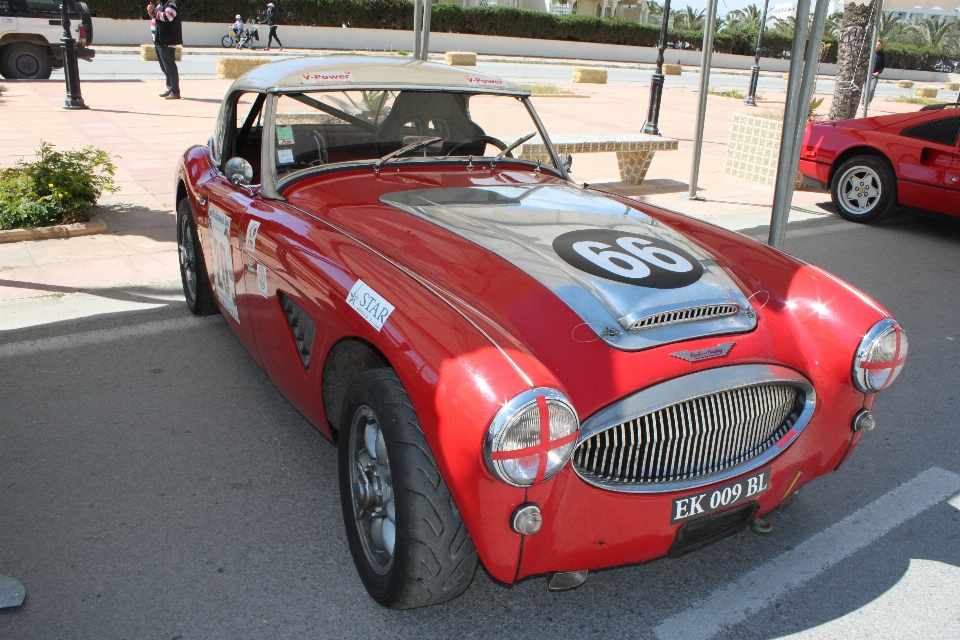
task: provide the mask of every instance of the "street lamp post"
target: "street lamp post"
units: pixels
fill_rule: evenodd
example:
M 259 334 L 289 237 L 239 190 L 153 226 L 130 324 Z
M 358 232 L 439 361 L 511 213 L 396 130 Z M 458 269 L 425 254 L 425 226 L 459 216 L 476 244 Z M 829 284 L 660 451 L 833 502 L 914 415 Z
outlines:
M 67 5 L 68 0 L 63 0 L 61 7 L 61 24 L 63 28 L 63 34 L 61 39 L 62 53 L 64 60 L 64 71 L 66 88 L 65 109 L 87 109 L 81 94 L 78 64 L 76 52 L 76 42 L 72 37 L 70 29 L 71 25 Z
M 658 45 L 658 54 L 656 71 L 653 75 L 651 81 L 650 94 L 647 119 L 643 129 L 643 133 L 653 135 L 659 135 L 658 122 L 664 79 L 663 71 L 664 53 L 666 46 L 670 8 L 670 0 L 664 0 L 661 28 Z
M 752 68 L 748 94 L 744 102 L 748 106 L 756 106 L 756 95 L 759 76 L 759 64 L 761 53 L 762 38 L 764 33 L 769 0 L 765 0 L 758 32 L 758 37 L 755 54 L 755 63 Z

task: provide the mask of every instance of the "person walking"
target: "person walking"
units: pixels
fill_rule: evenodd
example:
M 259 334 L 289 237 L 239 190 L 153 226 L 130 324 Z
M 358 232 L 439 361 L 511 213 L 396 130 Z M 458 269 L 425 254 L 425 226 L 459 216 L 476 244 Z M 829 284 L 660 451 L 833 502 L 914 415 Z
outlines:
M 276 32 L 278 24 L 278 13 L 273 2 L 267 4 L 267 13 L 265 22 L 269 27 L 269 38 L 265 50 L 270 50 L 273 41 L 275 38 L 279 46 L 279 51 L 283 51 L 283 46 Z
M 868 90 L 865 94 L 864 100 L 868 106 L 872 102 L 880 74 L 885 70 L 885 55 L 882 49 L 882 41 L 878 39 L 876 45 L 873 63 L 873 72 L 868 85 Z
M 157 26 L 156 43 L 158 58 L 167 80 L 167 91 L 160 96 L 169 99 L 180 99 L 179 75 L 176 60 L 176 45 L 182 45 L 182 25 L 176 0 L 158 0 L 155 10 L 155 14 Z

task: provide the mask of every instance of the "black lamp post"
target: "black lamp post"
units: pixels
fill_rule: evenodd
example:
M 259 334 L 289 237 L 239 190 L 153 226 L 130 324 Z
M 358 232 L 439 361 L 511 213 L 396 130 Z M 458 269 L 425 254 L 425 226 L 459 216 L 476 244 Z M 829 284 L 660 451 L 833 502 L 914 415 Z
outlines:
M 670 12 L 670 0 L 664 0 L 661 28 L 658 45 L 657 68 L 651 79 L 650 96 L 648 107 L 648 114 L 643 130 L 644 134 L 659 135 L 658 122 L 664 79 L 663 71 L 664 53 L 667 42 L 668 23 Z
M 71 25 L 67 5 L 68 0 L 63 0 L 61 7 L 61 21 L 64 31 L 61 39 L 62 53 L 64 61 L 64 71 L 66 88 L 65 109 L 87 109 L 82 97 L 80 87 L 78 64 L 76 53 L 76 42 L 72 37 L 70 29 Z
M 758 37 L 755 55 L 755 63 L 752 67 L 748 95 L 744 101 L 746 105 L 756 106 L 756 95 L 759 76 L 759 62 L 761 55 L 761 46 L 765 27 L 768 5 L 769 0 L 765 0 L 764 6 L 758 32 Z

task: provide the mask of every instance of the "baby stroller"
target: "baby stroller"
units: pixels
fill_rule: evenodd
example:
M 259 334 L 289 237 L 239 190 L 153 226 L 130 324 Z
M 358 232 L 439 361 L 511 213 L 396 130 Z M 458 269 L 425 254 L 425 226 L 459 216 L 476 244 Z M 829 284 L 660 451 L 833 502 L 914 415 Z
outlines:
M 253 48 L 252 40 L 259 42 L 258 28 L 258 24 L 251 20 L 248 27 L 243 31 L 235 48 L 242 49 L 245 47 Z

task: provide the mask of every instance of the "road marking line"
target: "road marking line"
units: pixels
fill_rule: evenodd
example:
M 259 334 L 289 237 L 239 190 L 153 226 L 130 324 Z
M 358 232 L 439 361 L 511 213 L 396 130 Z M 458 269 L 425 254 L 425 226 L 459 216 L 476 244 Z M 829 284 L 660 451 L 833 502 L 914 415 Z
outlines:
M 948 500 L 948 503 L 956 509 L 960 510 L 960 493 L 959 493 Z
M 716 591 L 706 599 L 663 621 L 653 630 L 660 640 L 706 640 L 721 631 L 745 620 L 771 603 L 784 592 L 801 585 L 925 510 L 949 497 L 960 488 L 960 475 L 935 467 L 924 472 L 802 543 L 794 549 L 779 556 Z
M 184 329 L 197 328 L 216 322 L 223 322 L 222 317 L 218 315 L 206 318 L 188 317 L 171 319 L 135 325 L 56 336 L 34 340 L 0 345 L 0 358 L 28 355 L 55 350 L 60 350 L 92 345 L 135 337 L 151 335 Z

